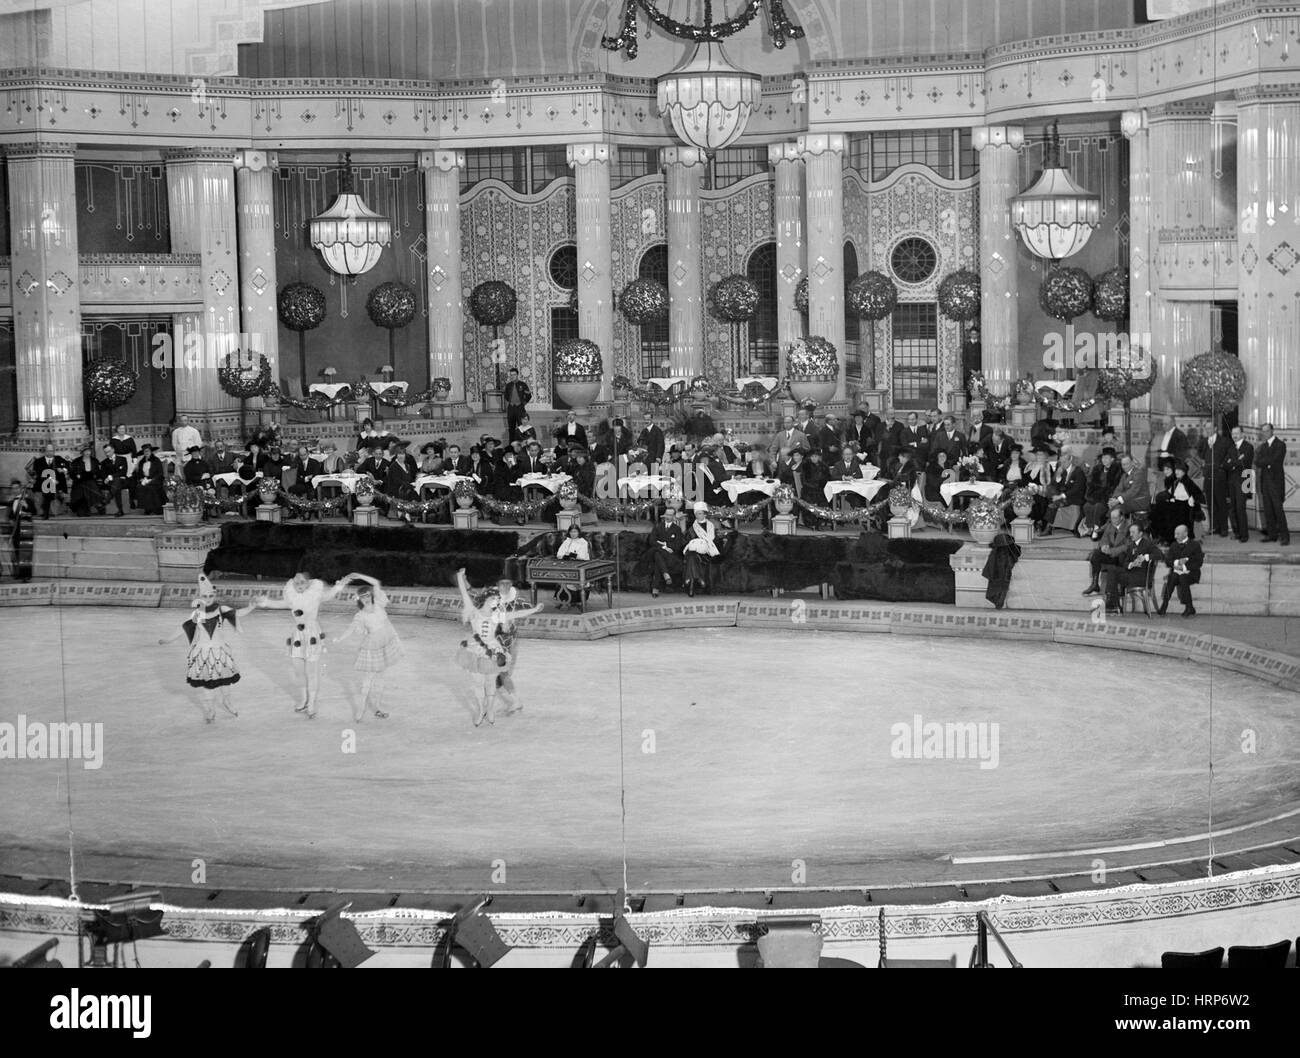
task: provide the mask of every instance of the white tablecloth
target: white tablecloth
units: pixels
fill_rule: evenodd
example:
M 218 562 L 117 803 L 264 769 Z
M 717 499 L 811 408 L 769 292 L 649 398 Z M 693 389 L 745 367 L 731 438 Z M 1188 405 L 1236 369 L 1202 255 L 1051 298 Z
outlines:
M 748 464 L 724 464 L 724 469 L 731 473 L 736 473 L 748 470 Z
M 353 494 L 357 483 L 364 475 L 352 473 L 338 473 L 312 476 L 311 483 L 314 488 L 318 488 L 323 485 L 332 485 L 341 487 L 346 494 Z
M 1064 380 L 1060 381 L 1050 380 L 1037 380 L 1034 384 L 1037 389 L 1046 388 L 1051 390 L 1061 397 L 1066 397 L 1076 384 L 1075 380 Z
M 383 393 L 393 390 L 398 390 L 403 393 L 407 392 L 409 383 L 405 381 L 401 381 L 379 382 L 369 382 L 370 389 L 376 393 Z
M 886 480 L 844 479 L 828 482 L 824 488 L 824 493 L 828 501 L 833 500 L 834 496 L 841 492 L 851 492 L 861 496 L 870 503 L 880 490 L 892 483 Z
M 950 506 L 953 496 L 964 493 L 976 493 L 986 498 L 997 499 L 1002 493 L 1004 486 L 998 482 L 971 481 L 966 482 L 951 482 L 940 485 L 940 493 L 945 503 Z
M 241 480 L 237 471 L 230 471 L 212 475 L 212 482 L 229 486 Z M 260 471 L 255 474 L 254 481 L 261 477 Z
M 345 382 L 343 383 L 323 383 L 311 384 L 309 387 L 309 393 L 320 393 L 332 399 L 336 398 L 339 393 L 346 389 L 351 389 L 350 383 Z
M 739 390 L 743 390 L 746 385 L 756 382 L 763 386 L 764 389 L 770 392 L 775 389 L 779 381 L 777 378 L 768 376 L 748 376 L 735 378 L 736 385 Z
M 732 503 L 736 503 L 739 496 L 749 492 L 760 492 L 768 496 L 772 495 L 779 486 L 780 481 L 761 478 L 745 477 L 743 478 L 732 478 L 722 483 L 722 487 L 727 493 Z
M 413 487 L 418 496 L 426 486 L 448 489 L 453 489 L 458 482 L 471 479 L 465 475 L 421 475 L 414 480 Z
M 648 384 L 656 387 L 666 392 L 672 388 L 676 383 L 688 383 L 690 380 L 689 376 L 673 376 L 669 377 L 661 377 L 651 378 L 647 380 Z
M 633 475 L 617 478 L 617 485 L 619 489 L 626 489 L 632 494 L 638 494 L 647 489 L 661 489 L 673 486 L 675 479 L 660 475 Z
M 569 474 L 557 474 L 547 475 L 536 473 L 530 473 L 522 476 L 517 483 L 520 488 L 535 487 L 541 487 L 552 493 L 556 493 L 565 482 L 572 480 Z

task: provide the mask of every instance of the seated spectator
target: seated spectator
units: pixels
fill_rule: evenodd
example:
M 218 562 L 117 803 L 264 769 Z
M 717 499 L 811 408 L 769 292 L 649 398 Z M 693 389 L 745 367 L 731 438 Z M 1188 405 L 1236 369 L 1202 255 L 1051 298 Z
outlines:
M 1090 535 L 1094 541 L 1098 540 L 1107 521 L 1109 503 L 1123 471 L 1115 461 L 1115 451 L 1111 448 L 1104 448 L 1098 461 L 1089 471 L 1085 499 L 1082 523 L 1079 528 L 1079 536 Z
M 1114 508 L 1110 511 L 1107 524 L 1098 536 L 1098 546 L 1091 551 L 1088 557 L 1091 577 L 1089 586 L 1081 593 L 1085 596 L 1099 594 L 1101 590 L 1099 579 L 1103 569 L 1117 564 L 1127 545 L 1129 523 L 1119 508 Z
M 696 482 L 703 500 L 710 506 L 727 506 L 730 501 L 721 483 L 729 478 L 727 473 L 709 451 L 703 449 L 696 453 L 695 462 Z
M 1052 482 L 1048 492 L 1047 530 L 1049 534 L 1054 526 L 1059 526 L 1076 535 L 1084 535 L 1077 531 L 1083 516 L 1083 505 L 1086 497 L 1087 483 L 1086 475 L 1071 453 L 1063 452 L 1052 474 Z
M 980 450 L 980 457 L 986 479 L 992 481 L 1004 481 L 1006 470 L 1012 458 L 1012 441 L 1005 433 L 1003 427 L 999 424 L 989 428 Z
M 561 543 L 556 554 L 557 558 L 578 561 L 589 561 L 591 557 L 589 543 L 577 525 L 571 525 L 565 538 Z M 574 589 L 563 585 L 556 588 L 554 595 L 559 604 L 558 609 L 563 610 L 576 602 Z M 585 592 L 584 603 L 589 592 Z
M 1024 448 L 1019 442 L 1010 443 L 1008 459 L 1003 463 L 999 477 L 991 479 L 1002 483 L 1012 489 L 1023 487 L 1028 484 L 1028 466 L 1023 458 Z
M 683 552 L 686 540 L 685 534 L 677 520 L 678 511 L 674 502 L 669 500 L 662 516 L 655 521 L 648 536 L 648 554 L 653 567 L 651 590 L 652 597 L 659 597 L 661 585 L 672 590 L 674 578 L 682 574 L 683 562 Z
M 419 475 L 440 475 L 443 471 L 443 448 L 435 441 L 425 443 L 420 449 Z
M 521 417 L 509 434 L 509 440 L 513 442 L 517 441 L 525 445 L 532 440 L 538 440 L 539 436 L 526 411 Z
M 144 515 L 162 515 L 165 501 L 164 482 L 164 471 L 161 461 L 157 458 L 153 444 L 146 443 L 140 447 L 140 457 L 134 469 L 135 492 Z
M 201 488 L 208 488 L 211 484 L 212 472 L 202 454 L 204 449 L 196 445 L 190 447 L 184 455 L 181 467 L 181 476 L 185 483 Z
M 685 584 L 688 596 L 694 597 L 696 583 L 709 592 L 708 571 L 713 560 L 720 555 L 715 542 L 717 525 L 709 519 L 709 504 L 698 500 L 693 507 L 694 519 L 686 535 L 687 539 L 683 549 Z
M 910 490 L 914 487 L 923 470 L 917 461 L 917 449 L 909 444 L 905 444 L 898 448 L 887 469 L 889 479 L 897 482 Z
M 923 493 L 927 500 L 933 502 L 942 502 L 942 495 L 941 488 L 943 484 L 956 483 L 959 479 L 958 468 L 948 465 L 948 452 L 944 450 L 937 450 L 934 454 L 926 471 L 925 483 Z M 959 497 L 954 497 L 955 504 Z
M 1203 548 L 1200 542 L 1190 538 L 1189 525 L 1179 523 L 1174 530 L 1174 541 L 1165 554 L 1165 563 L 1169 570 L 1164 582 L 1161 601 L 1157 612 L 1163 617 L 1166 613 L 1169 601 L 1176 589 L 1180 603 L 1184 608 L 1183 617 L 1192 617 L 1196 615 L 1190 587 L 1199 582 L 1204 560 Z
M 312 479 L 325 473 L 324 465 L 317 459 L 312 457 L 305 444 L 300 444 L 290 466 L 293 473 L 293 483 L 288 487 L 289 494 L 300 497 L 313 497 L 315 492 Z
M 522 498 L 522 493 L 517 483 L 522 472 L 518 465 L 514 450 L 506 449 L 503 453 L 501 466 L 495 477 L 493 487 L 493 496 L 503 502 L 519 502 Z
M 1130 454 L 1126 453 L 1120 459 L 1121 471 L 1120 479 L 1111 498 L 1107 503 L 1111 506 L 1119 506 L 1130 520 L 1136 520 L 1145 524 L 1149 513 L 1151 496 L 1148 485 L 1146 469 L 1138 465 Z
M 1150 523 L 1153 536 L 1162 543 L 1168 545 L 1174 543 L 1176 527 L 1181 526 L 1185 528 L 1189 537 L 1194 537 L 1193 528 L 1196 520 L 1204 518 L 1204 494 L 1198 485 L 1188 476 L 1186 463 L 1180 459 L 1169 459 L 1170 471 L 1165 477 L 1163 490 L 1158 494 L 1151 509 Z
M 103 457 L 99 463 L 99 477 L 106 499 L 111 499 L 117 508 L 114 517 L 124 517 L 122 493 L 129 490 L 130 475 L 128 469 L 128 456 L 119 455 L 111 443 L 106 443 L 103 447 Z
M 1123 593 L 1132 588 L 1145 586 L 1152 575 L 1151 565 L 1162 560 L 1161 551 L 1140 523 L 1135 521 L 1129 525 L 1129 542 L 1117 557 L 1117 562 L 1104 568 L 1103 577 L 1107 614 L 1120 614 Z
M 71 485 L 69 506 L 75 515 L 81 518 L 91 514 L 104 515 L 106 507 L 106 499 L 101 487 L 102 479 L 99 462 L 95 457 L 92 445 L 88 443 L 81 447 L 78 458 L 71 462 L 69 469 Z

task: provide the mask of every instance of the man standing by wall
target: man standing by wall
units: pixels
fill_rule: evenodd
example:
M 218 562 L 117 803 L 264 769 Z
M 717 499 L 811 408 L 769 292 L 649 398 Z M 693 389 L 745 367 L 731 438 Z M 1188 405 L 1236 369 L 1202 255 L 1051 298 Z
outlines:
M 1239 541 L 1249 542 L 1249 531 L 1247 519 L 1247 498 L 1250 493 L 1250 474 L 1254 464 L 1254 449 L 1244 438 L 1244 432 L 1239 425 L 1232 429 L 1232 442 L 1224 464 L 1229 500 L 1229 513 L 1233 531 Z
M 1285 494 L 1285 477 L 1284 466 L 1286 454 L 1286 444 L 1275 437 L 1272 424 L 1266 423 L 1261 426 L 1260 442 L 1254 449 L 1254 465 L 1257 473 L 1262 512 L 1263 541 L 1277 541 L 1282 546 L 1289 546 L 1289 529 L 1283 505 Z
M 512 366 L 508 373 L 508 379 L 504 392 L 508 430 L 514 431 L 526 412 L 526 406 L 533 398 L 528 384 L 521 380 L 518 369 Z

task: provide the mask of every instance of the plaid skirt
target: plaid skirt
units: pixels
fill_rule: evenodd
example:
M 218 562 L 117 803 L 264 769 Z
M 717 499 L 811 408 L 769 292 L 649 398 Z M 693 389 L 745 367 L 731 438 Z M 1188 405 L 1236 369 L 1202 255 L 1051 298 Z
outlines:
M 370 672 L 382 672 L 403 656 L 403 649 L 399 638 L 394 630 L 390 626 L 385 636 L 381 637 L 367 636 L 358 653 L 355 666 L 357 671 Z

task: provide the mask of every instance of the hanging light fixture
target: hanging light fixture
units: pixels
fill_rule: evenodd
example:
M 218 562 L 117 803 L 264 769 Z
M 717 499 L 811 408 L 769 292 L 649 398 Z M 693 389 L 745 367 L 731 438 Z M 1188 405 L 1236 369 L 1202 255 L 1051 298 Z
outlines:
M 699 43 L 684 62 L 657 80 L 657 97 L 660 110 L 668 115 L 678 139 L 711 155 L 728 146 L 741 136 L 753 111 L 759 104 L 762 83 L 761 76 L 739 70 L 729 62 L 720 43 L 705 41 Z
M 330 270 L 343 276 L 357 276 L 369 271 L 378 262 L 383 250 L 391 242 L 391 222 L 370 209 L 354 191 L 350 151 L 345 156 L 345 166 L 339 195 L 328 209 L 310 222 L 310 243 L 320 252 Z
M 1011 199 L 1011 220 L 1027 248 L 1039 257 L 1056 261 L 1069 257 L 1083 249 L 1100 221 L 1100 202 L 1099 197 L 1081 187 L 1061 164 L 1057 122 L 1049 127 L 1042 175 L 1032 187 Z

